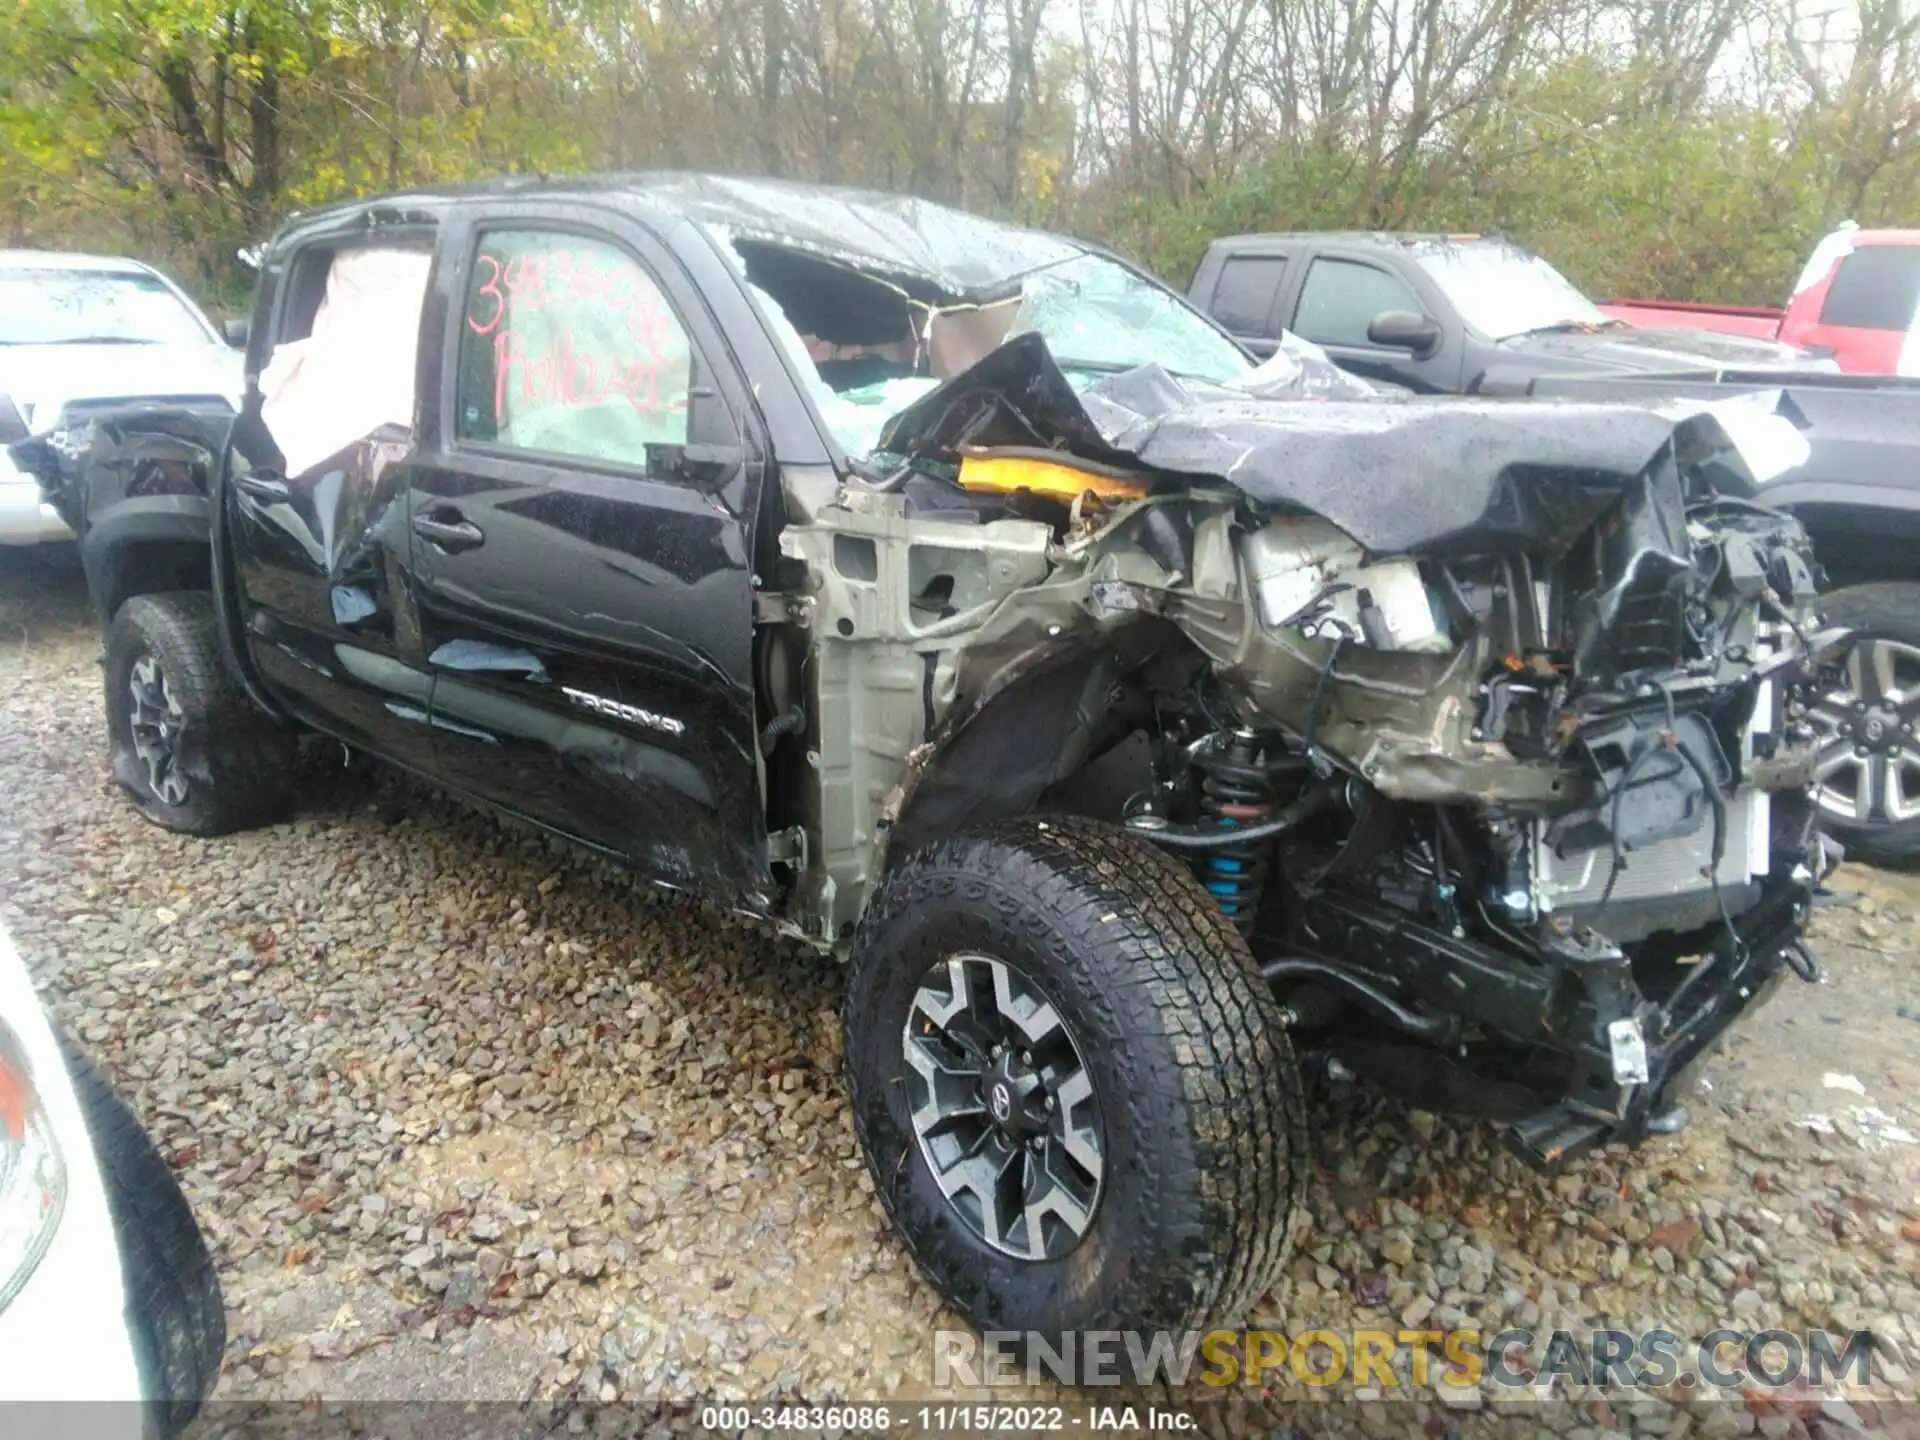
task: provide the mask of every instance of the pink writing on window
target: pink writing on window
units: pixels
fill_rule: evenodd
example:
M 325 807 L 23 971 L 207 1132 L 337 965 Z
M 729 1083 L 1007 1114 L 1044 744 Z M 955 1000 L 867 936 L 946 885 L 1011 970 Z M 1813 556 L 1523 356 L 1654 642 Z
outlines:
M 636 264 L 623 258 L 579 251 L 563 251 L 515 256 L 505 260 L 483 250 L 476 259 L 478 283 L 470 298 L 467 322 L 472 332 L 485 336 L 542 311 L 578 306 L 608 309 L 623 317 L 631 334 L 657 351 L 664 336 L 676 324 L 656 286 Z
M 625 400 L 640 414 L 655 416 L 685 411 L 686 394 L 662 394 L 665 359 L 656 349 L 629 356 L 611 355 L 577 346 L 571 332 L 562 331 L 550 344 L 529 354 L 522 336 L 510 328 L 494 335 L 495 422 L 505 424 L 509 414 L 547 406 L 581 408 L 603 405 L 616 398 Z

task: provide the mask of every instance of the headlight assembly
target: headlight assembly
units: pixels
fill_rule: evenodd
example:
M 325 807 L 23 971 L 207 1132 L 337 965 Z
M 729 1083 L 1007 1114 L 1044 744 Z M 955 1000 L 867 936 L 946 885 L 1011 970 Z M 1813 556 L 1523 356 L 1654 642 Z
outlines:
M 0 1023 L 0 1309 L 6 1307 L 25 1285 L 50 1244 L 63 1212 L 67 1189 L 66 1170 L 52 1126 L 19 1039 L 4 1023 Z

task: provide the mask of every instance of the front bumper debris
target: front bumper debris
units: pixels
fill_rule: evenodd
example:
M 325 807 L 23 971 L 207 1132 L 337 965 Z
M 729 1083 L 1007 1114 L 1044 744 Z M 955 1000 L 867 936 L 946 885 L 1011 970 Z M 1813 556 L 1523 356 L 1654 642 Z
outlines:
M 1739 1016 L 1764 1003 L 1790 971 L 1810 981 L 1819 974 L 1802 941 L 1817 882 L 1814 868 L 1802 864 L 1784 877 L 1769 877 L 1760 903 L 1730 923 L 1669 994 L 1655 999 L 1640 992 L 1625 957 L 1575 961 L 1563 972 L 1579 985 L 1567 1034 L 1569 1066 L 1565 1098 L 1511 1122 L 1502 1136 L 1509 1149 L 1535 1167 L 1551 1171 L 1597 1145 L 1616 1142 L 1635 1143 L 1685 1123 L 1684 1100 L 1701 1063 Z M 1638 1054 L 1624 1054 L 1617 1037 L 1633 1031 L 1639 1036 Z

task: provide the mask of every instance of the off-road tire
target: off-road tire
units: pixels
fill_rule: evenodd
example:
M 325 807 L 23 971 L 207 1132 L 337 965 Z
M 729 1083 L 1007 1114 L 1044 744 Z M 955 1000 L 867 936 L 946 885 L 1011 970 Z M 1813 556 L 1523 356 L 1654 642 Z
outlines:
M 1276 1003 L 1241 936 L 1186 867 L 1112 826 L 1077 818 L 1029 818 L 940 842 L 907 859 L 876 892 L 857 934 L 844 1015 L 845 1058 L 856 1129 L 891 1225 L 929 1280 L 977 1329 L 1059 1334 L 1090 1329 L 1171 1330 L 1240 1322 L 1275 1281 L 1289 1250 L 1307 1173 L 1307 1130 L 1301 1077 Z M 995 956 L 1039 986 L 1074 1034 L 1101 1105 L 1105 1187 L 1079 1246 L 1055 1261 L 1020 1260 L 986 1244 L 943 1195 L 916 1138 L 902 1081 L 905 1026 L 919 981 L 936 961 L 966 950 Z
M 269 823 L 283 814 L 293 797 L 294 739 L 254 705 L 227 668 L 220 653 L 213 597 L 204 591 L 183 591 L 144 595 L 128 600 L 115 616 L 108 633 L 104 663 L 105 694 L 113 775 L 145 817 L 162 828 L 211 837 Z M 135 745 L 129 683 L 135 665 L 148 656 L 155 658 L 185 719 L 178 746 L 188 789 L 183 803 L 173 804 L 155 792 Z
M 1867 638 L 1881 638 L 1920 649 L 1920 583 L 1883 582 L 1853 586 L 1822 597 L 1821 605 L 1828 623 L 1848 626 Z M 1843 820 L 1822 808 L 1819 818 L 1821 826 L 1844 846 L 1849 857 L 1892 868 L 1909 869 L 1920 867 L 1920 819 L 1860 823 Z
M 185 1428 L 217 1381 L 226 1339 L 225 1305 L 213 1263 L 180 1185 L 138 1121 L 90 1059 L 63 1035 L 60 1040 L 76 1095 L 92 1139 L 119 1246 L 126 1299 L 126 1321 L 148 1402 L 146 1434 L 171 1439 Z

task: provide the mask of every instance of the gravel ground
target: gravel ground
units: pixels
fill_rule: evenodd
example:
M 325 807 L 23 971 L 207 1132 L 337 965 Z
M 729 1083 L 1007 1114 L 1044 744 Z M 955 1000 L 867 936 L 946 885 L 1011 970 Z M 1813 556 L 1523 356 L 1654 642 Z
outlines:
M 204 843 L 151 829 L 122 802 L 107 777 L 96 651 L 76 566 L 55 556 L 0 557 L 0 913 L 66 1023 L 98 1055 L 178 1170 L 222 1269 L 231 1330 L 222 1399 L 877 1397 L 930 1395 L 932 1331 L 956 1326 L 887 1235 L 846 1120 L 838 1064 L 838 967 L 765 932 L 639 885 L 621 872 L 362 768 L 323 771 L 297 819 L 258 833 Z M 1817 919 L 1824 986 L 1791 984 L 1710 1063 L 1686 1132 L 1632 1154 L 1611 1150 L 1550 1181 L 1499 1154 L 1491 1131 L 1355 1096 L 1322 1112 L 1311 1230 L 1260 1318 L 1282 1328 L 1657 1325 L 1694 1339 L 1717 1326 L 1871 1329 L 1891 1393 L 1912 1396 L 1906 1357 L 1920 1354 L 1920 969 L 1915 956 L 1920 880 L 1848 867 L 1838 883 L 1863 897 Z M 1673 1392 L 1628 1400 L 1579 1391 L 1550 1408 L 1493 1395 L 1430 1401 L 1426 1434 L 1469 1428 L 1659 1433 L 1833 1433 L 1898 1412 L 1758 1400 L 1727 1406 Z M 1409 1434 L 1405 1409 L 1349 1404 L 1318 1428 Z M 1276 1417 L 1317 1394 L 1287 1378 L 1264 1397 Z

